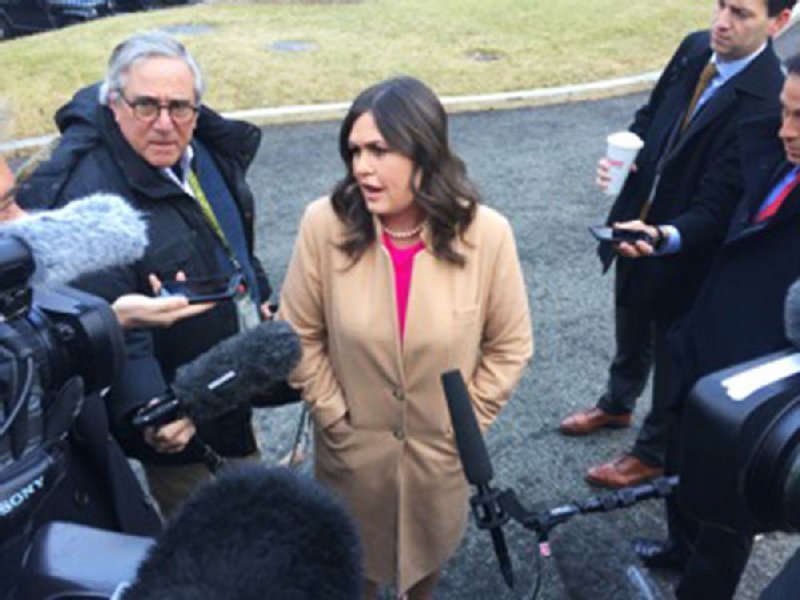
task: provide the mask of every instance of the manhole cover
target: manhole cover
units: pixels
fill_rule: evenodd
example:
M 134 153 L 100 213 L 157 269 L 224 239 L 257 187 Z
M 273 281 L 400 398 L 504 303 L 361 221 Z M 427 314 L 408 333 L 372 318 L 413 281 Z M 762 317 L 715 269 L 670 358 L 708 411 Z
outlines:
M 213 31 L 216 27 L 206 24 L 176 24 L 160 28 L 162 31 L 171 35 L 199 35 L 208 33 Z
M 471 59 L 480 62 L 488 62 L 497 61 L 502 58 L 502 53 L 498 51 L 493 50 L 479 49 L 467 51 L 467 56 Z
M 301 40 L 279 40 L 269 45 L 269 49 L 280 52 L 303 52 L 316 50 L 318 46 L 313 42 Z

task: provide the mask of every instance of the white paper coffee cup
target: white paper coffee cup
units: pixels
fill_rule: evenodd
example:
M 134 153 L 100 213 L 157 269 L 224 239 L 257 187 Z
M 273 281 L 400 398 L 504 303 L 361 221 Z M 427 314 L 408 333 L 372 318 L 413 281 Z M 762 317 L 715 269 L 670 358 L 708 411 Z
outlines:
M 607 136 L 607 159 L 609 163 L 609 171 L 610 181 L 605 191 L 606 195 L 615 196 L 620 192 L 635 159 L 644 142 L 635 134 L 629 131 L 620 131 Z

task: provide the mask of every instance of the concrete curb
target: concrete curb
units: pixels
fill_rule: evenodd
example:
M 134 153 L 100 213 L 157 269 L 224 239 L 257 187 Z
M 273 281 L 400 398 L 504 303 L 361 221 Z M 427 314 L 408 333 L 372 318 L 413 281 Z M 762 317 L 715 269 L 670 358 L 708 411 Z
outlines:
M 650 86 L 657 81 L 660 71 L 655 71 L 633 76 L 612 79 L 572 85 L 480 95 L 456 96 L 447 96 L 440 98 L 445 107 L 454 111 L 499 109 L 531 104 L 564 102 L 580 98 L 588 98 L 642 89 Z M 223 113 L 226 117 L 246 120 L 261 124 L 275 121 L 334 118 L 342 115 L 349 109 L 350 101 L 308 105 L 293 105 L 241 110 Z M 13 154 L 38 148 L 47 144 L 54 139 L 54 135 L 27 138 L 0 144 L 0 154 Z

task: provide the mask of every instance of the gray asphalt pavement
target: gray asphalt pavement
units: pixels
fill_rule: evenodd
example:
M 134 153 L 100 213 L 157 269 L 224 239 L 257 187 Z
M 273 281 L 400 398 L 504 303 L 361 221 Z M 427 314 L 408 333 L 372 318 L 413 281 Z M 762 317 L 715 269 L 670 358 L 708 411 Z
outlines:
M 570 411 L 593 404 L 601 391 L 613 349 L 611 278 L 602 276 L 586 226 L 602 222 L 610 203 L 593 185 L 594 164 L 603 151 L 606 133 L 626 127 L 635 108 L 645 100 L 642 94 L 613 99 L 508 111 L 454 115 L 451 122 L 451 138 L 482 191 L 485 202 L 507 215 L 514 226 L 529 292 L 536 340 L 536 354 L 515 396 L 488 435 L 487 442 L 494 465 L 496 485 L 514 487 L 526 504 L 558 504 L 595 493 L 583 480 L 585 468 L 630 446 L 650 400 L 646 395 L 637 410 L 635 426 L 631 430 L 603 432 L 591 438 L 569 439 L 557 432 L 559 420 Z M 665 534 L 661 502 L 653 501 L 611 514 L 577 517 L 552 533 L 552 558 L 544 559 L 541 598 L 642 599 L 671 598 L 675 577 L 643 568 L 630 553 L 627 540 L 634 535 L 661 537 Z M 342 173 L 337 147 L 338 122 L 268 126 L 250 180 L 261 202 L 258 212 L 258 251 L 277 285 L 283 278 L 304 204 L 325 193 Z M 509 525 L 505 530 L 519 581 L 515 595 L 507 591 L 497 570 L 489 536 L 470 527 L 463 545 L 446 569 L 437 599 L 522 598 L 534 581 L 535 539 L 519 526 Z M 772 534 L 758 541 L 737 598 L 755 598 L 797 544 L 794 537 Z M 298 407 L 259 411 L 262 441 L 271 461 L 288 451 L 296 424 Z

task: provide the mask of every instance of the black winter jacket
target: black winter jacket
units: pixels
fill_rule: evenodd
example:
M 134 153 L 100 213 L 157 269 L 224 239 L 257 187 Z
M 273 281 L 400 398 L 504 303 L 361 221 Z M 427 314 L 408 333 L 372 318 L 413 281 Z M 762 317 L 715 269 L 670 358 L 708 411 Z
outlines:
M 97 84 L 79 91 L 55 116 L 62 136 L 51 157 L 22 185 L 16 198 L 24 208 L 54 208 L 96 192 L 117 193 L 147 215 L 149 246 L 139 262 L 80 279 L 75 286 L 111 301 L 126 293 L 151 293 L 147 277 L 152 272 L 169 281 L 180 269 L 192 277 L 205 277 L 220 274 L 214 248 L 220 244 L 194 199 L 140 157 L 121 135 L 110 110 L 97 101 Z M 157 453 L 144 443 L 139 433 L 132 431 L 128 422 L 133 412 L 154 397 L 164 393 L 177 368 L 239 329 L 233 302 L 219 302 L 212 310 L 163 330 L 134 330 L 126 332 L 126 365 L 109 398 L 108 411 L 118 438 L 128 454 L 147 462 L 167 464 L 194 462 L 199 458 L 190 449 L 174 455 Z M 244 175 L 258 148 L 261 131 L 247 123 L 228 120 L 202 106 L 194 135 L 210 152 L 231 193 L 243 223 L 248 248 L 258 281 L 261 300 L 265 301 L 271 292 L 266 276 L 253 252 L 254 200 Z M 251 410 L 244 407 L 198 429 L 201 438 L 224 456 L 244 456 L 257 449 L 250 425 Z

